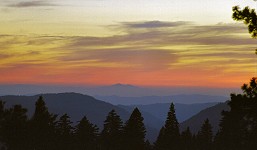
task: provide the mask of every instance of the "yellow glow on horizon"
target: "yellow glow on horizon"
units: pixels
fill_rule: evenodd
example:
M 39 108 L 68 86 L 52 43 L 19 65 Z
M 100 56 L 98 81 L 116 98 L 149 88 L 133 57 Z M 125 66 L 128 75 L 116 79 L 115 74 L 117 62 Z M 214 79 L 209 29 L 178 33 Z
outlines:
M 157 0 L 122 1 L 118 0 L 83 0 L 47 1 L 47 5 L 36 4 L 27 6 L 18 5 L 22 0 L 15 1 L 0 1 L 0 70 L 1 74 L 0 83 L 51 83 L 74 84 L 111 84 L 121 82 L 132 84 L 151 86 L 211 86 L 215 87 L 222 86 L 241 86 L 242 81 L 248 81 L 251 76 L 255 74 L 256 58 L 253 52 L 256 47 L 256 42 L 247 34 L 247 27 L 235 22 L 231 19 L 231 8 L 235 5 L 248 5 L 253 6 L 254 2 L 246 2 L 241 0 L 229 1 L 219 0 L 215 1 L 197 0 L 185 0 L 175 1 L 165 0 L 161 2 Z
M 155 57 L 155 62 L 147 62 L 136 60 L 134 55 L 129 56 L 130 60 L 122 60 L 118 58 L 122 51 L 120 50 L 127 50 L 126 55 L 135 51 L 130 49 L 129 41 L 126 45 L 121 44 L 113 45 L 99 45 L 95 42 L 84 45 L 74 45 L 74 42 L 82 40 L 88 42 L 89 39 L 82 37 L 52 37 L 30 36 L 8 36 L 0 38 L 0 42 L 5 43 L 13 42 L 2 46 L 6 46 L 2 54 L 6 58 L 0 59 L 0 70 L 2 73 L 1 83 L 30 83 L 83 84 L 111 84 L 120 81 L 133 84 L 149 86 L 207 86 L 211 83 L 212 86 L 217 87 L 224 82 L 228 86 L 236 86 L 241 85 L 241 81 L 250 78 L 246 75 L 252 74 L 255 66 L 249 63 L 254 58 L 238 57 L 242 54 L 251 56 L 250 50 L 245 52 L 234 50 L 233 46 L 226 46 L 222 45 L 217 47 L 212 48 L 206 45 L 185 45 L 183 51 L 183 46 L 175 45 L 160 47 L 164 56 L 159 57 L 153 56 L 157 53 L 158 45 L 151 49 L 147 50 L 149 53 L 142 53 L 142 56 L 136 56 L 142 59 L 145 57 Z M 220 64 L 223 62 L 229 62 L 227 56 L 212 56 L 211 55 L 221 51 L 229 47 L 228 52 L 235 52 L 239 56 L 228 56 L 237 60 L 239 64 Z M 177 61 L 173 58 L 169 59 L 165 54 L 169 54 L 173 57 L 178 57 Z M 207 53 L 212 57 L 202 57 Z M 156 66 L 147 67 L 147 64 L 152 65 L 155 63 Z M 155 54 L 152 56 L 144 56 L 151 53 Z M 168 61 L 161 61 L 162 57 Z

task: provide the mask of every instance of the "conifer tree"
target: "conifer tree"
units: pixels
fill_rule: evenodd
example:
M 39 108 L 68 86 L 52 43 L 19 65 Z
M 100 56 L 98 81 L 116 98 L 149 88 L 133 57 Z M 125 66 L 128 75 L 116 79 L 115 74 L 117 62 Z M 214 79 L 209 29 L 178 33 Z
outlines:
M 64 115 L 60 117 L 59 121 L 57 123 L 57 136 L 58 140 L 57 145 L 58 145 L 58 149 L 63 150 L 68 150 L 73 149 L 73 144 L 74 142 L 72 136 L 73 138 L 73 128 L 71 124 L 73 123 L 70 121 L 70 117 L 66 114 L 64 114 Z
M 98 130 L 97 126 L 90 123 L 88 119 L 84 116 L 79 123 L 75 128 L 75 132 L 74 134 L 75 138 L 75 142 L 76 150 L 96 150 L 98 146 L 97 143 L 98 134 Z
M 244 101 L 241 95 L 237 95 L 233 94 L 231 96 L 231 101 L 227 104 L 231 107 L 230 111 L 226 111 L 222 112 L 223 117 L 220 123 L 220 130 L 219 134 L 216 135 L 215 142 L 217 145 L 218 143 L 217 148 L 221 150 L 246 150 L 244 145 L 246 133 L 246 123 L 244 119 L 245 114 L 243 109 Z
M 35 105 L 35 111 L 30 121 L 30 132 L 30 149 L 35 150 L 33 149 L 40 150 L 50 150 L 55 149 L 56 144 L 55 141 L 55 128 L 57 115 L 56 115 L 49 113 L 48 109 L 44 101 L 42 96 L 40 96 Z
M 221 145 L 220 136 L 220 131 L 219 129 L 214 137 L 213 142 L 213 149 L 216 150 L 223 149 L 218 147 L 222 146 Z
M 251 79 L 249 84 L 244 84 L 241 88 L 243 91 L 240 102 L 241 101 L 243 101 L 243 105 L 241 105 L 243 115 L 244 115 L 242 119 L 241 120 L 241 124 L 245 127 L 243 128 L 242 128 L 244 133 L 244 137 L 243 135 L 244 140 L 242 140 L 245 144 L 244 148 L 247 149 L 253 149 L 257 147 L 257 103 L 257 78 L 255 77 Z M 255 15 L 255 22 L 257 23 L 256 21 L 257 17 Z M 232 110 L 232 105 L 231 108 Z
M 143 150 L 152 150 L 153 148 L 153 147 L 148 139 L 147 141 L 146 139 L 145 145 L 145 149 Z
M 163 126 L 160 130 L 159 134 L 155 143 L 154 144 L 154 149 L 159 150 L 165 150 L 166 148 L 166 146 L 164 144 L 165 139 L 166 141 L 165 136 L 165 129 Z
M 199 132 L 197 136 L 198 144 L 198 146 L 199 150 L 208 150 L 206 149 L 210 150 L 212 149 L 212 145 L 213 137 L 212 128 L 211 124 L 210 124 L 208 119 L 206 119 L 203 124 L 200 131 Z
M 8 150 L 14 150 L 27 149 L 28 144 L 26 139 L 28 138 L 28 130 L 27 121 L 28 121 L 26 113 L 28 111 L 20 105 L 15 105 L 11 108 L 6 110 L 5 115 L 4 121 L 2 125 L 3 133 L 2 132 L 3 140 L 3 141 Z
M 4 103 L 1 99 L 0 102 L 0 142 L 3 141 L 3 130 L 4 132 L 3 127 L 5 113 L 5 109 L 4 104 L 5 106 L 5 101 Z
M 167 117 L 165 124 L 165 126 L 161 129 L 158 137 L 156 142 L 155 143 L 155 149 L 160 150 L 167 150 L 171 149 L 176 150 L 180 149 L 180 137 L 179 128 L 179 124 L 176 117 L 174 105 L 175 104 L 171 103 Z
M 187 127 L 187 129 L 181 133 L 181 149 L 184 150 L 193 150 L 195 145 L 193 144 L 194 140 L 193 142 L 193 136 L 191 132 L 189 127 Z
M 0 99 L 0 121 L 3 120 L 5 109 L 5 105 L 4 107 L 5 103 L 5 102 Z
M 231 94 L 231 99 L 228 103 L 231 109 L 222 113 L 223 117 L 220 124 L 220 130 L 219 134 L 216 138 L 216 142 L 219 143 L 218 148 L 222 150 L 249 150 L 253 149 L 257 147 L 257 110 L 257 83 L 256 78 L 252 78 L 249 84 L 245 84 L 242 86 L 243 94 Z
M 125 141 L 125 145 L 124 149 L 129 150 L 143 150 L 145 147 L 145 140 L 146 130 L 143 121 L 144 119 L 141 114 L 137 107 L 135 108 L 132 113 L 129 119 L 126 123 L 124 129 L 124 136 L 126 143 Z
M 122 121 L 120 117 L 115 111 L 116 110 L 111 110 L 108 114 L 105 121 L 104 122 L 104 127 L 102 132 L 101 133 L 101 149 L 108 150 L 118 150 L 122 149 L 122 142 L 123 125 Z

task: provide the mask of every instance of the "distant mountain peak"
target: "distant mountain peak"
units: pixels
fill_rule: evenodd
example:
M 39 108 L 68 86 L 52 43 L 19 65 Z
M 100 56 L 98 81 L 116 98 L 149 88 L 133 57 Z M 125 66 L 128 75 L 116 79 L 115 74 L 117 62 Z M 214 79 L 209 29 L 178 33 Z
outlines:
M 117 83 L 110 86 L 114 87 L 136 87 L 136 86 L 128 84 Z

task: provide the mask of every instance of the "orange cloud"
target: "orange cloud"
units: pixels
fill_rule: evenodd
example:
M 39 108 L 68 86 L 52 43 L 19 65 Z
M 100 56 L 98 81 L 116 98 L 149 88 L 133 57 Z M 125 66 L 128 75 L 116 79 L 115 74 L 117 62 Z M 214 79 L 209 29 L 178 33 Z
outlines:
M 54 36 L 0 36 L 0 59 L 0 72 L 1 74 L 0 83 L 30 83 L 53 84 L 95 84 L 100 85 L 105 84 L 124 83 L 151 86 L 199 86 L 222 87 L 237 87 L 242 85 L 243 81 L 247 82 L 251 76 L 255 74 L 255 64 L 256 58 L 253 51 L 257 43 L 246 36 L 241 36 L 244 32 L 242 25 L 228 24 L 222 24 L 211 26 L 199 26 L 185 23 L 151 22 L 140 22 L 138 23 L 123 23 L 120 27 L 127 31 L 124 35 L 111 36 L 107 37 L 84 37 Z M 238 32 L 236 35 L 235 30 Z

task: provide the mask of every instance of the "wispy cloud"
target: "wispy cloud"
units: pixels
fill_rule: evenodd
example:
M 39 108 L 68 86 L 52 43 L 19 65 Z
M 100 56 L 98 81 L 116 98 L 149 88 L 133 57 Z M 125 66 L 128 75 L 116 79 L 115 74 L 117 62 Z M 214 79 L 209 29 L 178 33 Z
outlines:
M 74 38 L 70 44 L 70 47 L 85 47 L 97 45 L 100 46 L 123 45 L 129 45 L 133 43 L 137 45 L 137 47 L 142 46 L 153 46 L 157 45 L 161 46 L 174 45 L 227 45 L 255 45 L 257 40 L 251 39 L 247 35 L 247 31 L 246 27 L 241 24 L 221 24 L 205 26 L 190 24 L 191 23 L 171 22 L 162 22 L 158 21 L 158 24 L 182 24 L 173 27 L 174 28 L 165 27 L 161 25 L 149 28 L 145 28 L 142 31 L 141 28 L 134 27 L 134 25 L 139 26 L 145 26 L 146 22 L 131 23 L 131 25 L 127 25 L 130 23 L 123 23 L 119 25 L 119 28 L 123 30 L 126 33 L 123 35 L 119 35 L 107 37 L 80 37 Z M 151 30 L 154 28 L 159 30 Z M 185 27 L 183 24 L 186 24 Z
M 36 1 L 25 1 L 17 3 L 6 5 L 9 7 L 23 8 L 26 7 L 35 7 L 50 6 L 57 6 L 57 5 L 45 0 L 43 1 L 44 0 L 40 0 Z
M 154 21 L 153 21 L 148 21 L 144 22 L 123 22 L 122 25 L 127 28 L 162 28 L 173 27 L 182 26 L 190 24 L 190 22 L 183 21 L 171 22 Z
M 122 23 L 116 26 L 126 32 L 122 35 L 117 35 L 106 37 L 73 37 L 65 36 L 61 37 L 49 36 L 0 36 L 1 49 L 0 62 L 0 70 L 4 77 L 0 82 L 7 81 L 13 81 L 12 76 L 25 70 L 29 70 L 31 78 L 27 78 L 15 77 L 20 81 L 30 80 L 43 82 L 92 83 L 110 83 L 121 82 L 154 85 L 179 85 L 183 84 L 192 85 L 217 85 L 223 83 L 230 85 L 241 85 L 242 80 L 237 79 L 244 78 L 248 79 L 254 71 L 256 58 L 253 51 L 256 47 L 256 41 L 251 39 L 247 34 L 247 29 L 242 24 L 221 24 L 205 26 L 197 25 L 191 23 L 173 22 L 150 21 L 148 22 L 142 22 Z
M 159 49 L 160 50 L 154 49 L 147 49 L 131 47 L 132 48 L 118 48 L 103 50 L 82 51 L 77 53 L 76 52 L 69 55 L 64 56 L 60 58 L 61 61 L 72 62 L 87 60 L 96 60 L 93 62 L 102 64 L 106 63 L 119 64 L 118 67 L 120 67 L 144 71 L 149 71 L 164 70 L 168 68 L 170 63 L 176 62 L 178 58 L 177 58 L 176 54 L 172 53 L 172 51 L 168 51 Z

